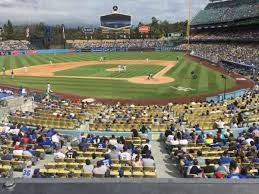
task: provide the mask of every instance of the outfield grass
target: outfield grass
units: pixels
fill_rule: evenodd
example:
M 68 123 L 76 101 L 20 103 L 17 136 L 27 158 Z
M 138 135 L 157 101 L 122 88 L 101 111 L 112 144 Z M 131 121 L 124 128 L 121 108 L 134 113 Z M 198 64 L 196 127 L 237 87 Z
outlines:
M 107 69 L 114 68 L 118 68 L 118 65 L 112 64 L 99 64 L 97 65 L 83 66 L 66 70 L 55 72 L 56 77 L 57 76 L 81 76 L 102 77 L 123 78 L 129 78 L 139 76 L 147 76 L 150 74 L 155 74 L 162 70 L 165 67 L 158 65 L 130 65 L 132 64 L 127 65 L 127 71 L 125 72 L 111 72 L 107 71 Z
M 143 85 L 130 83 L 126 81 L 108 80 L 83 79 L 75 78 L 50 78 L 28 77 L 17 77 L 13 80 L 7 76 L 6 78 L 0 77 L 0 83 L 18 86 L 22 86 L 44 90 L 46 89 L 46 84 L 50 82 L 55 92 L 74 94 L 84 96 L 104 98 L 131 99 L 153 99 L 170 98 L 183 96 L 186 97 L 214 93 L 224 89 L 224 81 L 221 77 L 221 74 L 201 65 L 187 59 L 181 59 L 178 64 L 167 73 L 167 76 L 175 78 L 177 80 L 173 83 L 158 85 Z M 34 65 L 48 63 L 50 59 L 55 63 L 62 62 L 77 61 L 92 60 L 96 60 L 105 54 L 99 53 L 85 53 L 79 54 L 73 53 L 71 54 L 43 55 L 20 56 L 14 57 L 9 56 L 5 57 L 0 57 L 0 65 L 4 63 L 9 68 L 11 63 L 17 68 L 26 65 Z M 177 56 L 183 57 L 183 53 L 155 52 L 150 53 L 105 53 L 106 59 L 117 60 L 123 59 L 126 60 L 133 60 L 149 58 L 151 60 L 176 60 Z M 227 82 L 227 87 L 229 88 L 234 86 L 235 82 L 233 79 L 228 77 Z M 191 79 L 191 71 L 195 71 L 199 78 L 195 80 Z M 192 88 L 191 90 L 186 92 L 177 90 L 178 87 Z
M 49 64 L 51 60 L 54 63 L 72 62 L 81 61 L 88 61 L 99 60 L 101 56 L 105 56 L 107 60 L 120 60 L 124 59 L 129 60 L 144 60 L 148 58 L 151 60 L 176 60 L 178 56 L 179 57 L 183 57 L 183 53 L 179 52 L 170 53 L 168 52 L 146 52 L 142 53 L 138 52 L 120 52 L 112 53 L 114 52 L 110 52 L 108 53 L 78 53 L 56 54 L 48 54 L 30 55 L 22 56 L 24 55 L 16 56 L 1 56 L 0 59 L 0 67 L 2 67 L 3 63 L 6 67 L 6 69 L 19 68 L 26 66 L 30 66 L 44 64 Z

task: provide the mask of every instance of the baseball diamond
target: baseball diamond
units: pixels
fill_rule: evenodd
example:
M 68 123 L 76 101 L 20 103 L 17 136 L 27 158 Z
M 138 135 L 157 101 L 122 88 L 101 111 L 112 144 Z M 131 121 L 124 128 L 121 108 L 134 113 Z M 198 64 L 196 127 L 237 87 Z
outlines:
M 145 53 L 136 52 L 132 53 L 105 53 L 106 59 L 105 63 L 98 61 L 102 54 L 87 53 L 59 54 L 20 56 L 8 56 L 0 58 L 0 65 L 5 64 L 8 70 L 13 64 L 14 68 L 15 79 L 10 79 L 11 70 L 6 72 L 7 76 L 0 80 L 1 84 L 20 86 L 36 89 L 41 89 L 46 87 L 46 82 L 50 82 L 55 92 L 70 94 L 77 94 L 81 96 L 94 97 L 108 99 L 132 99 L 136 100 L 141 99 L 166 99 L 184 96 L 195 96 L 211 94 L 221 92 L 224 88 L 223 80 L 220 78 L 221 74 L 215 70 L 211 69 L 188 58 L 183 53 L 175 52 L 167 52 Z M 127 64 L 129 67 L 127 72 L 118 72 L 111 74 L 104 70 L 120 64 Z M 191 88 L 196 89 L 185 92 L 173 90 L 169 86 Z M 235 86 L 236 82 L 232 77 L 227 77 L 227 89 Z M 193 80 L 191 76 L 192 71 L 197 73 L 198 79 Z M 147 78 L 150 73 L 154 73 L 154 80 L 148 80 Z M 145 60 L 147 57 L 149 60 L 148 65 Z M 180 58 L 178 62 L 176 60 L 178 56 Z M 27 72 L 23 69 L 27 66 Z M 52 64 L 48 63 L 52 60 Z

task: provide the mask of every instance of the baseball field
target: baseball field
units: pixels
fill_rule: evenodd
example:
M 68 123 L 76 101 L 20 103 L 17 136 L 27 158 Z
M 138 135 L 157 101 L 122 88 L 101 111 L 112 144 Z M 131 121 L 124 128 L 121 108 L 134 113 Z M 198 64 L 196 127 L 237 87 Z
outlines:
M 224 80 L 221 76 L 221 73 L 201 64 L 195 62 L 184 56 L 184 53 L 176 52 L 131 52 L 127 53 L 80 53 L 58 54 L 35 55 L 19 56 L 8 56 L 0 57 L 1 70 L 4 65 L 7 71 L 4 77 L 1 73 L 0 84 L 16 86 L 21 87 L 21 86 L 33 89 L 46 90 L 48 82 L 50 83 L 54 92 L 107 99 L 131 99 L 135 100 L 152 99 L 166 99 L 178 97 L 187 97 L 213 94 L 224 90 Z M 233 87 L 236 83 L 233 78 L 227 76 L 227 88 Z M 11 78 L 11 69 L 14 69 L 14 79 Z M 105 57 L 105 61 L 100 61 L 100 57 Z M 192 72 L 197 76 L 193 79 Z

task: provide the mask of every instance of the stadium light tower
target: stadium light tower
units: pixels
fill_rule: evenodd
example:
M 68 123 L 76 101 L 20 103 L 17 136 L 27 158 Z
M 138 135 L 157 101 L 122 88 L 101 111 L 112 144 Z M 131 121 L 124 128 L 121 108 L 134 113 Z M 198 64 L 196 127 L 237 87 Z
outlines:
M 191 27 L 191 22 L 192 8 L 192 0 L 187 0 L 188 2 L 188 12 L 187 27 L 187 32 L 188 46 L 190 46 L 190 41 Z

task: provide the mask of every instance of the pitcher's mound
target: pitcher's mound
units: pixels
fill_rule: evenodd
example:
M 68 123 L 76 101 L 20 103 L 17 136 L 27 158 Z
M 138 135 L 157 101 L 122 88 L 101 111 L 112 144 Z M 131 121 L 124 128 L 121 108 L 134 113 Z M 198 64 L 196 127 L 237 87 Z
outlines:
M 110 69 L 106 69 L 106 71 L 111 72 L 119 72 L 119 68 L 108 68 Z
M 172 82 L 176 81 L 175 80 L 174 78 L 166 77 L 156 77 L 153 79 L 149 80 L 148 77 L 149 76 L 141 76 L 137 77 L 129 78 L 128 81 L 132 83 L 139 84 L 164 84 Z

